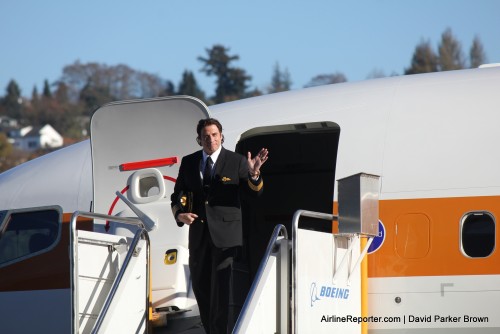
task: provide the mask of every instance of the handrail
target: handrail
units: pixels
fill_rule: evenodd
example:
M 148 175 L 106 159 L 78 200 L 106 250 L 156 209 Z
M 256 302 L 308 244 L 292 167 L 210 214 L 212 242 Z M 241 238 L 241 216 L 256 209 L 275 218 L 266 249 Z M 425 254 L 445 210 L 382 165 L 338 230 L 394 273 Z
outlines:
M 298 247 L 297 232 L 298 234 L 298 221 L 301 216 L 305 216 L 319 219 L 335 221 L 339 219 L 337 215 L 316 212 L 304 210 L 297 210 L 294 214 L 292 224 L 292 293 L 293 305 L 292 328 L 292 333 L 296 333 L 297 325 L 297 299 L 295 295 L 296 283 L 298 278 L 296 268 L 297 263 L 296 254 Z
M 275 227 L 263 257 L 260 263 L 258 270 L 254 279 L 252 283 L 251 287 L 241 311 L 234 328 L 232 333 L 238 333 L 241 329 L 243 318 L 247 311 L 249 307 L 250 302 L 255 294 L 256 293 L 257 285 L 262 277 L 263 273 L 268 261 L 270 255 L 272 251 L 281 232 L 283 232 L 284 239 L 288 239 L 288 234 L 286 229 L 284 225 L 280 224 Z
M 91 333 L 93 334 L 98 333 L 106 316 L 112 302 L 132 257 L 139 241 L 143 235 L 147 243 L 147 249 L 149 253 L 149 238 L 146 230 L 142 229 L 136 232 L 133 240 L 128 251 L 123 264 L 117 276 L 105 301 L 105 302 Z M 145 310 L 146 314 L 148 312 L 148 308 L 146 306 Z M 148 285 L 146 291 L 150 291 Z M 145 281 L 149 282 L 149 278 Z
M 70 287 L 71 291 L 70 296 L 70 300 L 72 308 L 72 315 L 71 319 L 72 325 L 72 333 L 77 334 L 79 331 L 79 323 L 78 319 L 79 309 L 78 296 L 76 292 L 78 291 L 78 267 L 76 262 L 78 250 L 77 249 L 77 243 L 75 243 L 76 237 L 76 222 L 78 217 L 92 218 L 106 220 L 112 220 L 118 222 L 127 223 L 132 225 L 136 225 L 142 228 L 143 226 L 142 222 L 137 218 L 129 217 L 120 217 L 107 215 L 96 213 L 79 211 L 75 211 L 72 216 L 70 222 L 69 244 L 71 276 L 70 283 Z M 148 250 L 149 248 L 149 237 L 148 239 Z

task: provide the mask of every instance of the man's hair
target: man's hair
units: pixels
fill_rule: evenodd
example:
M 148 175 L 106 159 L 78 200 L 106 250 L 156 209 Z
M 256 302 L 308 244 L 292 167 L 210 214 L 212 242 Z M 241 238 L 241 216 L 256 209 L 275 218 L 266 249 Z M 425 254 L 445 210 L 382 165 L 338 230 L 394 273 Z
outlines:
M 216 119 L 212 118 L 208 118 L 206 119 L 202 119 L 198 122 L 197 129 L 198 138 L 199 136 L 200 138 L 202 129 L 206 127 L 206 126 L 215 125 L 216 125 L 220 133 L 222 134 L 222 126 L 220 122 Z

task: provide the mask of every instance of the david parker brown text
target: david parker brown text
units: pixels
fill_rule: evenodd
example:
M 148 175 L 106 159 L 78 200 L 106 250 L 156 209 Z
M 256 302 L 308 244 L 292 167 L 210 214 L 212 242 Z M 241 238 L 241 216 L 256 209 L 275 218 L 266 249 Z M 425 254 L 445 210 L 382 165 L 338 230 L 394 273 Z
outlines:
M 489 322 L 489 317 L 483 317 L 467 315 L 459 316 L 454 316 L 448 315 L 444 316 L 440 315 L 427 315 L 421 316 L 409 315 L 405 315 L 401 318 L 400 316 L 391 317 L 371 316 L 365 317 L 349 315 L 344 316 L 328 315 L 323 315 L 320 322 L 355 323 L 376 323 L 389 322 L 393 323 L 397 322 L 410 323 L 476 323 L 484 322 L 485 323 Z

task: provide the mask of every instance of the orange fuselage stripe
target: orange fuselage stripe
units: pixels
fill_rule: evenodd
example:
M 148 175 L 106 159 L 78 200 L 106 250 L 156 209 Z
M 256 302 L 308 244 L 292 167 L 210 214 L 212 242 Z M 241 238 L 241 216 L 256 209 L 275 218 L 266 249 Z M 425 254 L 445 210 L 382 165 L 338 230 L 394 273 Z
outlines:
M 487 211 L 496 218 L 500 216 L 500 196 L 486 196 L 484 197 L 471 197 L 416 199 L 382 200 L 379 204 L 380 218 L 386 229 L 386 236 L 382 247 L 375 252 L 369 255 L 368 268 L 368 278 L 419 276 L 489 275 L 500 275 L 500 254 L 495 249 L 492 254 L 485 258 L 470 258 L 462 253 L 460 243 L 460 224 L 464 215 L 473 211 Z M 68 225 L 71 214 L 64 214 L 61 239 L 58 245 L 50 251 L 0 269 L 0 291 L 14 291 L 69 288 Z M 416 217 L 425 222 L 424 233 L 405 230 L 397 226 Z M 92 221 L 88 220 L 78 224 L 81 229 L 92 230 Z M 498 241 L 500 231 L 497 227 L 495 236 Z M 334 212 L 337 212 L 337 203 L 334 203 Z M 406 248 L 402 250 L 402 246 L 410 248 L 410 253 Z M 411 248 L 416 249 L 412 254 Z
M 486 211 L 492 214 L 495 219 L 500 216 L 500 196 L 487 196 L 483 197 L 470 197 L 388 200 L 380 201 L 379 208 L 380 218 L 386 229 L 386 238 L 381 248 L 368 256 L 369 277 L 437 276 L 470 275 L 489 275 L 500 274 L 500 257 L 499 252 L 494 250 L 492 254 L 485 258 L 470 258 L 462 253 L 460 242 L 460 227 L 463 216 L 471 211 Z M 416 224 L 422 222 L 416 229 L 409 230 L 403 226 L 408 222 Z M 499 240 L 499 228 L 495 232 L 495 240 Z

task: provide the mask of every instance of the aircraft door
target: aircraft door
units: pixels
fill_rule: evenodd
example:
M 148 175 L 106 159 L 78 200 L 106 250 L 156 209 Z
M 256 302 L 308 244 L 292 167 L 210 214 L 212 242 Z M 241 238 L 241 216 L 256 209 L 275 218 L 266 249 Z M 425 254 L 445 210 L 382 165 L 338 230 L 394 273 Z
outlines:
M 243 133 L 236 147 L 236 151 L 246 156 L 246 152 L 250 151 L 254 156 L 262 147 L 269 148 L 269 159 L 261 170 L 264 183 L 263 195 L 256 199 L 248 199 L 243 206 L 245 232 L 251 276 L 254 276 L 273 230 L 277 224 L 283 224 L 287 229 L 290 236 L 293 214 L 300 209 L 328 213 L 333 213 L 333 198 L 337 153 L 340 131 L 340 127 L 334 122 L 316 122 L 312 123 L 293 124 L 256 128 Z M 318 220 L 304 218 L 303 222 L 304 226 L 310 225 L 313 229 Z
M 135 217 L 136 215 L 115 192 L 120 193 L 150 218 L 155 227 L 149 234 L 151 242 L 152 262 L 153 307 L 158 308 L 175 305 L 182 309 L 192 307 L 186 299 L 189 292 L 189 280 L 187 267 L 188 255 L 188 227 L 178 227 L 174 220 L 170 207 L 170 195 L 173 191 L 181 160 L 184 155 L 200 149 L 195 140 L 197 123 L 201 119 L 209 117 L 209 110 L 200 100 L 187 96 L 172 97 L 111 103 L 99 108 L 94 114 L 91 121 L 91 138 L 93 181 L 93 212 L 121 216 Z M 110 233 L 128 236 L 133 236 L 133 227 L 111 222 L 105 227 L 103 221 L 96 221 L 96 231 L 103 232 L 108 229 Z

